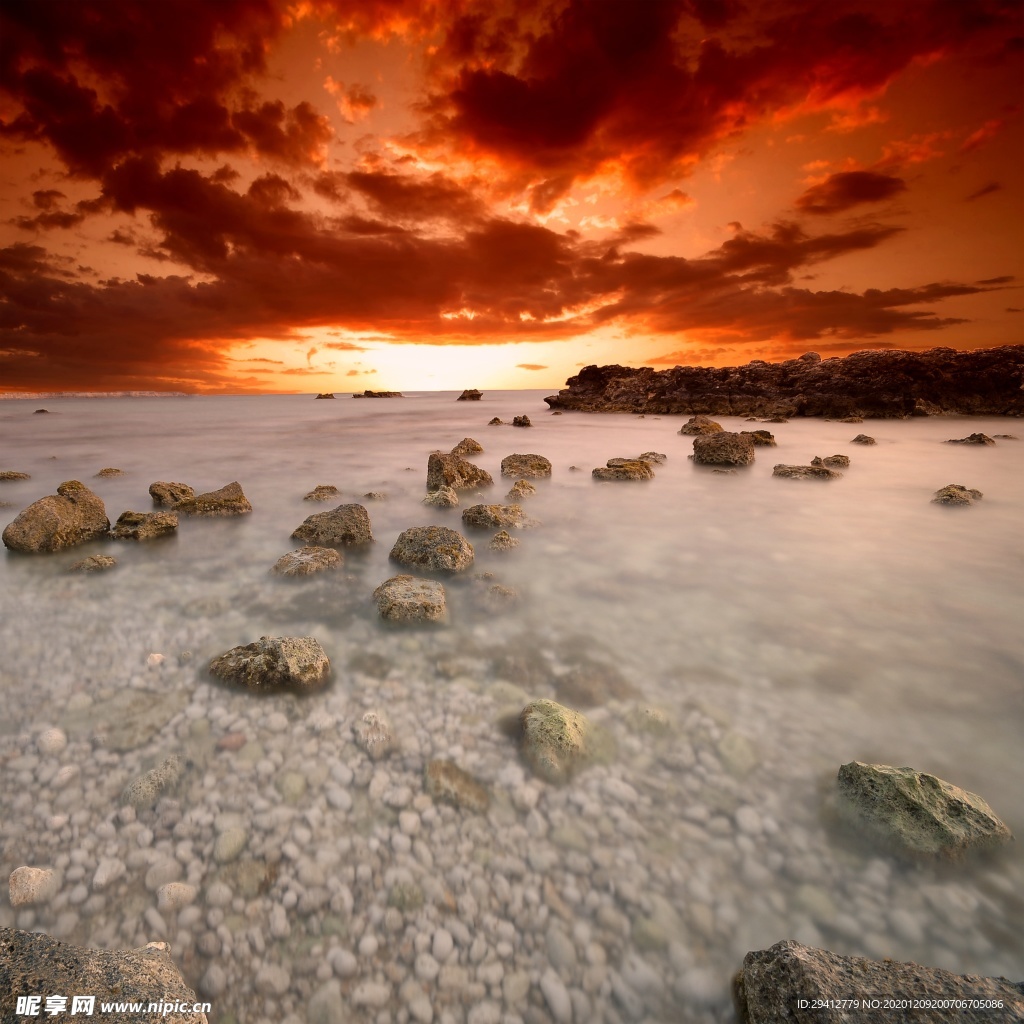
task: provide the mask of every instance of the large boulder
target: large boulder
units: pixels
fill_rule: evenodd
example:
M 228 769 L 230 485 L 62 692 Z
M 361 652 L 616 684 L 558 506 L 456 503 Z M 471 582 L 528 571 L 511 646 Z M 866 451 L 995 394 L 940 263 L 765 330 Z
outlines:
M 970 850 L 1001 845 L 1013 840 L 1013 834 L 982 798 L 935 777 L 908 767 L 895 767 L 854 761 L 840 767 L 838 775 L 838 813 L 861 833 L 869 833 L 884 843 L 915 858 L 961 861 Z
M 465 509 L 462 513 L 462 522 L 466 527 L 480 529 L 498 529 L 524 525 L 525 515 L 520 505 L 478 504 Z
M 501 473 L 502 477 L 519 478 L 535 478 L 550 477 L 552 473 L 552 464 L 547 458 L 536 454 L 513 454 L 501 459 Z
M 301 577 L 339 568 L 343 565 L 343 555 L 333 548 L 318 546 L 303 546 L 280 557 L 270 571 L 274 574 L 287 577 Z
M 895 1024 L 901 1022 L 920 1024 L 991 1024 L 1024 1020 L 1024 983 L 1014 983 L 1002 978 L 957 975 L 941 969 L 891 960 L 879 961 L 857 956 L 848 957 L 786 939 L 768 949 L 747 953 L 733 986 L 740 1024 Z
M 540 699 L 527 704 L 520 713 L 521 745 L 523 756 L 537 775 L 552 783 L 564 783 L 588 760 L 590 726 L 585 716 L 552 700 Z
M 85 948 L 56 940 L 45 934 L 2 928 L 0 932 L 0 1021 L 28 1020 L 17 1006 L 18 997 L 39 997 L 43 1014 L 47 995 L 64 995 L 69 998 L 62 1018 L 72 1014 L 72 997 L 94 997 L 97 1015 L 102 1003 L 159 1005 L 162 1010 L 142 1013 L 132 1009 L 118 1009 L 102 1014 L 103 1024 L 206 1024 L 207 1014 L 190 1010 L 197 999 L 196 993 L 186 985 L 172 959 L 168 943 L 154 942 L 135 950 L 106 950 Z M 177 1011 L 177 1006 L 188 1006 L 188 1011 Z
M 165 511 L 148 513 L 125 511 L 118 519 L 111 531 L 112 538 L 120 540 L 148 540 L 166 536 L 173 533 L 177 530 L 179 523 L 177 514 L 172 511 Z
M 474 556 L 473 548 L 461 534 L 448 528 L 439 526 L 411 527 L 399 535 L 390 553 L 390 558 L 398 563 L 424 569 L 453 573 L 464 571 L 473 564 Z
M 679 432 L 682 435 L 698 436 L 703 435 L 708 435 L 723 431 L 723 427 L 720 424 L 704 414 L 699 414 L 694 416 L 683 425 Z
M 370 522 L 367 510 L 361 504 L 343 504 L 333 509 L 311 515 L 291 534 L 292 538 L 302 540 L 313 545 L 337 547 L 362 545 L 373 541 Z
M 150 485 L 149 492 L 155 504 L 163 506 L 173 506 L 182 501 L 193 498 L 195 494 L 194 489 L 187 484 L 176 482 L 156 481 Z
M 395 622 L 444 622 L 447 617 L 446 596 L 443 586 L 437 581 L 416 578 L 409 575 L 399 575 L 386 580 L 373 591 L 373 598 L 382 618 Z
M 717 466 L 744 466 L 754 463 L 754 442 L 749 434 L 721 431 L 710 435 L 696 436 L 693 442 L 693 460 L 699 464 Z
M 491 475 L 458 455 L 435 452 L 429 455 L 426 487 L 427 491 L 437 491 L 444 485 L 457 490 L 493 484 Z
M 188 516 L 217 517 L 226 517 L 246 514 L 252 512 L 252 507 L 243 492 L 238 481 L 232 482 L 217 490 L 200 494 L 190 498 L 186 498 L 174 505 L 174 510 L 180 514 Z
M 330 662 L 319 642 L 311 637 L 264 637 L 255 642 L 236 647 L 211 661 L 209 667 L 211 674 L 223 680 L 243 686 L 254 691 L 292 690 L 301 692 L 315 689 L 327 681 L 330 671 Z
M 62 483 L 57 489 L 57 493 L 40 499 L 27 507 L 4 529 L 2 536 L 3 542 L 9 549 L 27 553 L 53 552 L 105 536 L 110 527 L 103 501 L 87 487 L 77 480 L 69 480 Z
M 602 480 L 623 480 L 632 481 L 653 479 L 655 475 L 649 461 L 641 459 L 631 459 L 615 458 L 608 460 L 606 467 L 597 467 L 592 472 L 593 479 Z
M 949 484 L 934 493 L 931 503 L 959 506 L 968 506 L 983 498 L 983 494 L 978 490 L 968 488 L 960 484 Z

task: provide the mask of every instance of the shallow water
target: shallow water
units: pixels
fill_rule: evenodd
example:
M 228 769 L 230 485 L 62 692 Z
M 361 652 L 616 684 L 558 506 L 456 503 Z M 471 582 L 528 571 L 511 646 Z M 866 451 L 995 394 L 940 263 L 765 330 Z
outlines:
M 547 413 L 542 392 L 506 392 L 459 404 L 454 393 L 412 394 L 403 399 L 314 401 L 307 397 L 53 400 L 0 402 L 0 468 L 30 472 L 32 480 L 0 484 L 0 524 L 68 478 L 82 479 L 104 499 L 111 522 L 125 509 L 147 511 L 152 480 L 183 480 L 202 492 L 239 479 L 255 511 L 235 520 L 182 520 L 177 538 L 145 544 L 98 542 L 49 556 L 0 558 L 3 719 L 0 723 L 0 870 L 31 864 L 57 868 L 61 887 L 48 906 L 16 912 L 0 903 L 0 923 L 39 928 L 80 943 L 115 947 L 167 937 L 189 983 L 212 994 L 212 1021 L 319 1020 L 339 989 L 352 1021 L 545 1021 L 566 1008 L 539 983 L 551 969 L 563 981 L 576 1021 L 731 1021 L 728 984 L 744 953 L 789 937 L 844 953 L 911 960 L 964 973 L 1021 976 L 1024 864 L 1018 847 L 955 869 L 908 865 L 831 827 L 828 800 L 838 765 L 852 759 L 916 767 L 983 796 L 1018 836 L 1024 832 L 1024 795 L 1017 768 L 1024 715 L 1023 439 L 985 447 L 941 444 L 975 431 L 1024 434 L 1015 420 L 799 421 L 771 426 L 779 446 L 757 449 L 755 465 L 725 476 L 691 464 L 680 418 Z M 509 554 L 488 551 L 489 533 L 468 533 L 486 581 L 446 581 L 452 622 L 439 630 L 395 631 L 379 623 L 369 594 L 397 569 L 387 555 L 401 529 L 435 522 L 461 529 L 460 511 L 422 507 L 427 455 L 471 436 L 486 448 L 472 460 L 496 478 L 482 499 L 463 492 L 460 506 L 505 500 L 499 461 L 514 451 L 547 455 L 555 471 L 522 506 L 538 522 Z M 533 779 L 500 724 L 530 696 L 558 696 L 561 676 L 581 666 L 621 687 L 587 712 L 614 737 L 617 753 L 559 789 Z M 202 669 L 212 656 L 263 635 L 316 635 L 334 664 L 333 684 L 317 696 L 257 698 L 213 684 Z M 304 517 L 346 501 L 367 506 L 376 542 L 331 579 L 278 580 L 267 573 Z M 488 816 L 434 804 L 421 792 L 424 763 L 450 757 L 492 789 Z M 175 752 L 192 762 L 178 790 L 136 818 L 119 807 L 123 785 Z M 199 894 L 193 906 L 156 916 L 151 867 L 173 858 Z M 375 765 L 353 743 L 351 725 L 371 706 L 390 716 L 399 749 Z M 609 457 L 664 452 L 652 482 L 597 483 L 589 473 Z M 837 453 L 853 460 L 840 481 L 773 479 L 770 467 Z M 135 690 L 154 707 L 159 730 L 118 731 L 115 719 Z M 662 708 L 673 724 L 668 739 L 631 730 L 629 712 L 636 704 Z M 982 490 L 985 499 L 967 510 L 930 505 L 932 492 L 951 481 Z M 247 831 L 245 854 L 225 865 L 212 858 L 215 837 L 232 826 Z M 69 563 L 98 552 L 116 554 L 118 568 L 93 578 L 66 575 Z M 54 756 L 38 753 L 36 738 L 54 724 L 67 730 L 70 745 Z M 437 975 L 423 958 L 439 928 L 455 937 Z M 126 873 L 104 887 L 92 883 L 102 860 L 121 860 Z M 337 484 L 340 502 L 303 502 L 316 483 Z M 516 588 L 515 603 L 488 603 L 491 582 Z M 395 886 L 410 883 L 422 894 L 420 908 L 395 899 Z M 486 425 L 526 412 L 531 429 Z M 240 752 L 215 746 L 229 732 L 246 736 Z M 207 899 L 217 881 L 232 890 L 223 907 Z M 878 439 L 871 448 L 848 443 L 860 431 Z M 126 471 L 121 478 L 93 479 L 107 465 Z M 726 429 L 749 429 L 740 419 L 718 418 Z M 248 888 L 239 865 L 262 876 Z

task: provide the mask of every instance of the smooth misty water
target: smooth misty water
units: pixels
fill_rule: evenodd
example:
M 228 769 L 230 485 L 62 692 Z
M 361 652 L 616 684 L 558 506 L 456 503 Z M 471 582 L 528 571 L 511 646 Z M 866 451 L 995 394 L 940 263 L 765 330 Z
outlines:
M 728 982 L 745 952 L 790 937 L 845 953 L 896 957 L 966 973 L 1022 975 L 1024 863 L 1017 847 L 957 869 L 907 866 L 828 827 L 828 796 L 838 765 L 851 759 L 914 766 L 983 796 L 1019 837 L 1024 831 L 1018 752 L 1024 729 L 1024 439 L 985 447 L 941 444 L 975 431 L 1024 434 L 1014 420 L 798 421 L 771 426 L 779 447 L 758 449 L 755 466 L 724 476 L 691 464 L 680 418 L 546 413 L 541 392 L 505 392 L 458 404 L 453 393 L 327 402 L 303 397 L 13 401 L 0 403 L 0 468 L 29 472 L 32 480 L 0 484 L 0 524 L 68 478 L 82 479 L 104 499 L 111 522 L 125 509 L 149 510 L 152 480 L 184 481 L 203 492 L 238 479 L 255 510 L 239 520 L 182 520 L 176 539 L 145 544 L 99 542 L 49 556 L 0 558 L 1 720 L 0 869 L 35 863 L 73 871 L 50 906 L 18 915 L 0 903 L 0 923 L 58 931 L 71 941 L 112 946 L 167 936 L 194 988 L 215 959 L 226 964 L 227 988 L 214 998 L 213 1020 L 320 1020 L 313 993 L 340 980 L 344 994 L 366 981 L 393 986 L 386 1001 L 354 1010 L 353 1020 L 418 1020 L 406 983 L 430 931 L 459 918 L 487 947 L 457 944 L 448 981 L 419 978 L 437 1020 L 474 1020 L 470 1007 L 495 1004 L 512 1019 L 542 1019 L 549 1002 L 537 983 L 552 964 L 572 993 L 577 1020 L 729 1020 Z M 461 529 L 461 507 L 505 500 L 500 458 L 516 451 L 547 455 L 555 470 L 522 505 L 542 525 L 517 532 L 520 548 L 501 555 L 474 533 L 475 568 L 519 592 L 515 605 L 490 607 L 479 582 L 447 583 L 452 622 L 438 631 L 385 630 L 369 601 L 374 586 L 398 571 L 387 555 L 401 529 L 435 522 Z M 591 712 L 618 740 L 618 755 L 559 790 L 530 781 L 499 721 L 526 696 L 553 696 L 552 682 L 569 668 L 596 662 L 619 672 L 637 695 Z M 331 688 L 315 697 L 258 699 L 213 685 L 202 671 L 210 657 L 263 635 L 316 635 L 336 668 Z M 284 582 L 267 574 L 303 518 L 346 501 L 367 505 L 376 542 L 334 578 Z M 429 757 L 451 757 L 493 789 L 488 819 L 417 799 L 424 826 L 410 850 L 395 840 L 398 800 L 378 799 L 386 784 L 414 789 Z M 210 923 L 203 892 L 226 871 L 210 857 L 220 814 L 252 830 L 249 854 L 276 867 L 259 893 L 236 901 Z M 87 706 L 133 691 L 182 693 L 161 729 L 134 749 L 111 753 Z M 468 436 L 486 448 L 472 460 L 496 478 L 484 499 L 463 493 L 459 510 L 422 507 L 427 456 Z M 155 919 L 142 877 L 156 853 L 130 856 L 142 830 L 182 863 L 204 913 Z M 158 811 L 118 817 L 123 784 L 176 751 L 198 765 L 173 802 L 162 834 Z M 383 709 L 410 742 L 392 760 L 373 767 L 351 742 L 351 724 L 370 705 Z M 772 478 L 771 465 L 837 453 L 852 457 L 843 479 L 826 483 Z M 650 450 L 669 456 L 647 483 L 595 483 L 591 468 Z M 291 934 L 279 939 L 266 930 L 272 904 L 308 889 L 351 893 L 320 909 L 289 907 Z M 427 895 L 423 908 L 383 918 L 394 870 L 408 870 Z M 635 702 L 664 709 L 674 726 L 668 741 L 638 736 L 623 723 Z M 930 505 L 932 492 L 951 481 L 982 490 L 985 499 L 968 510 Z M 71 899 L 104 856 L 127 861 L 118 885 Z M 100 577 L 67 576 L 69 563 L 97 552 L 116 554 L 120 566 Z M 50 725 L 65 726 L 72 743 L 56 758 L 37 755 L 34 739 Z M 371 932 L 378 945 L 353 971 L 323 966 Z M 244 731 L 254 753 L 247 761 L 212 744 L 228 731 Z M 271 963 L 289 971 L 284 992 L 264 992 L 252 979 Z M 302 496 L 320 482 L 340 487 L 340 502 L 309 504 Z M 332 780 L 356 795 L 349 811 L 324 798 Z M 69 788 L 55 789 L 55 770 L 74 763 L 81 773 Z M 221 926 L 230 933 L 215 956 L 198 940 Z M 486 425 L 525 412 L 535 423 L 529 430 Z M 290 769 L 309 778 L 298 796 L 278 778 Z M 572 958 L 550 936 L 551 920 L 571 936 Z M 848 443 L 861 430 L 879 440 L 872 448 Z M 758 810 L 755 826 L 741 827 L 743 806 Z M 126 471 L 120 478 L 93 479 L 107 465 Z M 517 971 L 530 981 L 525 994 L 507 981 Z M 163 667 L 146 668 L 152 651 L 168 656 Z

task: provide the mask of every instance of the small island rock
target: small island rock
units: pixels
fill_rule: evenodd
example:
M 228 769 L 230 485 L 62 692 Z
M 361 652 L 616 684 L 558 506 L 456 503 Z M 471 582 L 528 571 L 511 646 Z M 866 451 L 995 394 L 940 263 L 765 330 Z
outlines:
M 125 475 L 124 471 L 118 468 L 110 467 L 101 469 L 94 475 L 98 478 L 108 478 L 117 477 Z
M 995 445 L 994 439 L 983 433 L 977 432 L 960 439 L 949 439 L 944 443 L 955 444 L 969 444 L 990 446 Z
M 286 689 L 300 692 L 314 689 L 327 681 L 330 671 L 330 662 L 318 641 L 311 637 L 261 637 L 258 641 L 234 648 L 210 662 L 209 669 L 213 675 L 223 680 L 244 686 L 253 691 Z
M 861 433 L 852 439 L 851 443 L 855 443 L 865 445 L 874 445 L 878 442 L 872 437 Z
M 465 389 L 456 401 L 480 401 L 483 393 L 476 389 Z
M 959 506 L 973 505 L 974 501 L 983 499 L 983 494 L 979 490 L 967 488 L 960 484 L 949 484 L 935 492 L 931 503 Z
M 3 530 L 2 541 L 9 549 L 27 553 L 53 552 L 102 537 L 109 531 L 110 525 L 103 501 L 80 481 L 68 480 L 59 485 L 55 496 L 46 496 L 28 506 Z

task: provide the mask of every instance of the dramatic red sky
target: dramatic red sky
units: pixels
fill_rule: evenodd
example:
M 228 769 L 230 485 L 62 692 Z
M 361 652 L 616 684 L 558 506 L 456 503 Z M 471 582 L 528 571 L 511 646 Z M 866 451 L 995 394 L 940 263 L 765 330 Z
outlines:
M 722 365 L 867 348 L 981 347 L 1022 341 L 1024 229 L 1023 20 L 1019 0 L 653 0 L 2 0 L 0 24 L 0 390 L 350 391 L 372 389 L 555 388 L 586 363 Z

